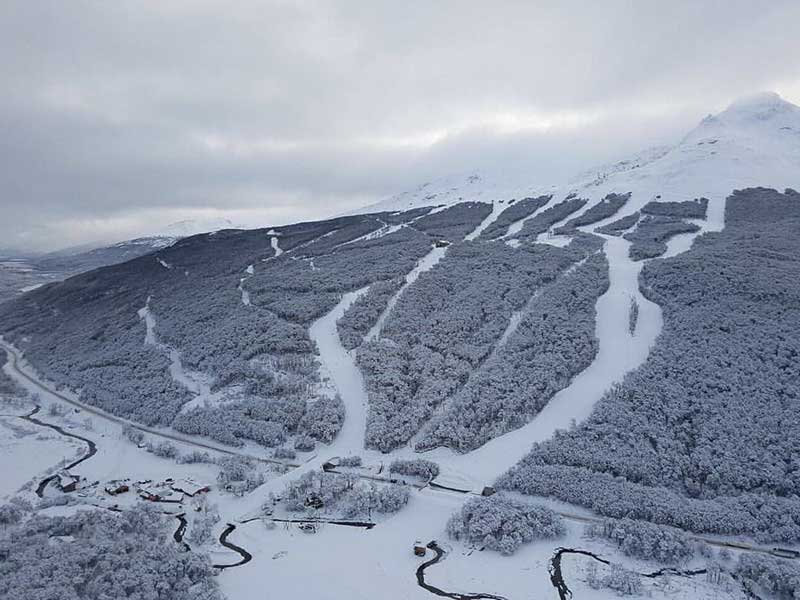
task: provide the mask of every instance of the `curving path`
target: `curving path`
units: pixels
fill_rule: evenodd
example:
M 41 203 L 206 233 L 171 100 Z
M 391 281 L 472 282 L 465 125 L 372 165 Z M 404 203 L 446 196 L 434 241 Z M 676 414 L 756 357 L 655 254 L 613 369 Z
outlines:
M 434 541 L 432 541 L 426 546 L 434 552 L 435 556 L 419 566 L 416 571 L 416 576 L 418 585 L 427 591 L 437 596 L 441 597 L 450 598 L 454 600 L 478 600 L 482 599 L 495 600 L 507 600 L 505 597 L 487 593 L 468 593 L 448 592 L 430 584 L 425 581 L 425 571 L 430 567 L 440 562 L 445 556 L 445 551 Z
M 252 560 L 252 556 L 249 552 L 235 544 L 228 541 L 228 537 L 236 528 L 235 524 L 228 523 L 227 526 L 220 536 L 219 543 L 223 546 L 235 552 L 241 556 L 241 560 L 235 563 L 225 565 L 215 564 L 211 567 L 222 570 L 240 566 L 246 564 Z
M 611 565 L 612 563 L 592 552 L 580 549 L 564 548 L 558 548 L 551 560 L 548 569 L 553 587 L 557 590 L 560 600 L 567 600 L 572 597 L 572 593 L 564 581 L 561 566 L 561 559 L 564 554 L 573 554 L 586 556 L 605 565 Z M 636 573 L 641 577 L 653 579 L 663 576 L 674 575 L 688 577 L 704 574 L 708 571 L 706 569 L 688 570 L 680 570 L 668 567 L 653 572 L 645 573 Z
M 21 416 L 21 418 L 36 425 L 52 429 L 64 436 L 80 440 L 88 445 L 88 452 L 84 455 L 71 463 L 62 468 L 64 470 L 69 470 L 89 459 L 97 453 L 97 448 L 95 443 L 90 439 L 71 433 L 56 425 L 50 424 L 36 419 L 33 415 L 37 414 L 40 410 L 40 406 L 36 405 L 34 409 L 29 414 Z M 44 491 L 49 484 L 59 476 L 55 474 L 40 481 L 35 491 L 39 498 L 43 497 Z

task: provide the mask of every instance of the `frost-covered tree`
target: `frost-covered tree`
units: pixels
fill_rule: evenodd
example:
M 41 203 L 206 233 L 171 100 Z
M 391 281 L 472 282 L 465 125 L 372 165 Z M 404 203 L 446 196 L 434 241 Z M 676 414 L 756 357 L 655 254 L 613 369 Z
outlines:
M 536 197 L 527 197 L 520 200 L 510 202 L 508 207 L 482 232 L 478 239 L 483 240 L 495 240 L 505 235 L 512 224 L 528 217 L 548 203 L 553 196 L 548 195 Z
M 593 537 L 602 537 L 615 543 L 623 554 L 641 559 L 650 560 L 661 563 L 674 564 L 686 562 L 694 556 L 696 548 L 695 542 L 683 531 L 677 528 L 624 518 L 619 520 L 606 520 L 601 523 L 595 523 L 586 527 L 587 534 Z
M 667 251 L 667 241 L 678 234 L 698 232 L 701 227 L 674 217 L 658 216 L 645 216 L 631 232 L 624 234 L 624 238 L 632 242 L 629 251 L 630 257 L 634 260 L 640 260 L 659 256 Z
M 419 451 L 443 445 L 462 451 L 474 449 L 498 435 L 520 427 L 541 410 L 554 394 L 568 385 L 572 378 L 590 364 L 597 352 L 597 341 L 595 335 L 595 306 L 597 299 L 609 286 L 607 262 L 603 254 L 594 254 L 568 274 L 541 290 L 526 309 L 517 326 L 500 350 L 470 372 L 464 385 L 424 429 L 416 446 Z
M 636 225 L 640 218 L 640 214 L 638 211 L 620 218 L 602 227 L 595 229 L 599 233 L 610 235 L 619 236 Z
M 694 200 L 674 202 L 652 201 L 646 204 L 641 210 L 642 213 L 651 215 L 664 216 L 683 218 L 705 218 L 709 200 L 706 198 L 699 198 Z
M 427 481 L 430 481 L 439 475 L 440 469 L 438 464 L 432 461 L 424 459 L 395 459 L 390 465 L 388 472 L 403 475 L 419 477 Z
M 479 497 L 470 499 L 449 520 L 446 527 L 448 535 L 454 539 L 500 552 L 507 555 L 513 554 L 522 544 L 539 539 L 551 539 L 559 537 L 564 534 L 565 528 L 561 517 L 548 508 L 536 504 L 517 501 L 502 494 L 497 494 L 489 497 Z
M 533 239 L 540 234 L 545 232 L 553 225 L 563 220 L 571 214 L 577 211 L 587 204 L 587 199 L 578 198 L 573 196 L 566 199 L 540 212 L 531 218 L 525 221 L 522 229 L 517 237 L 524 239 Z
M 36 516 L 10 529 L 0 540 L 0 597 L 34 600 L 56 598 L 68 600 L 119 598 L 138 598 L 154 600 L 222 600 L 208 558 L 195 552 L 183 552 L 178 545 L 166 541 L 167 533 L 163 518 L 153 511 L 134 510 L 115 513 L 99 510 L 86 510 L 67 517 Z
M 800 597 L 800 567 L 794 562 L 782 559 L 747 553 L 743 553 L 740 557 L 735 570 L 736 575 L 740 578 L 748 589 L 755 587 L 760 590 L 773 594 L 775 598 L 782 600 L 794 600 Z
M 623 207 L 630 197 L 631 193 L 622 194 L 611 193 L 585 211 L 580 215 L 569 220 L 564 226 L 559 228 L 554 232 L 565 234 L 571 234 L 576 228 L 592 224 L 613 216 Z
M 387 452 L 407 442 L 431 416 L 440 404 L 457 393 L 492 354 L 509 326 L 515 312 L 522 310 L 536 293 L 553 282 L 574 263 L 595 252 L 601 240 L 595 236 L 579 236 L 566 248 L 538 245 L 512 248 L 501 242 L 470 242 L 451 246 L 446 256 L 429 271 L 422 273 L 413 285 L 407 288 L 384 323 L 382 337 L 364 344 L 358 349 L 357 359 L 363 373 L 370 404 L 367 427 L 367 445 Z M 561 309 L 553 308 L 553 321 L 565 312 Z

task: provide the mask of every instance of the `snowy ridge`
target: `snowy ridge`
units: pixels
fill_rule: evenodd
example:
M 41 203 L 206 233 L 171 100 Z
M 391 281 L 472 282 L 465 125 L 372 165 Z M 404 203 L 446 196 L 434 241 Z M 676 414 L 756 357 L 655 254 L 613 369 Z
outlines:
M 761 186 L 779 189 L 800 187 L 800 109 L 773 93 L 763 93 L 737 100 L 721 113 L 707 116 L 674 147 L 660 146 L 647 149 L 628 159 L 593 169 L 565 183 L 544 188 L 514 176 L 504 180 L 484 174 L 459 175 L 426 183 L 411 191 L 398 194 L 358 212 L 381 210 L 404 210 L 426 206 L 450 205 L 465 201 L 495 202 L 499 200 L 543 193 L 554 193 L 551 203 L 560 202 L 571 192 L 590 200 L 587 209 L 610 193 L 632 193 L 632 197 L 616 218 L 631 214 L 653 199 L 665 201 L 682 201 L 702 197 L 709 198 L 708 216 L 700 231 L 718 231 L 723 227 L 725 198 L 735 189 Z

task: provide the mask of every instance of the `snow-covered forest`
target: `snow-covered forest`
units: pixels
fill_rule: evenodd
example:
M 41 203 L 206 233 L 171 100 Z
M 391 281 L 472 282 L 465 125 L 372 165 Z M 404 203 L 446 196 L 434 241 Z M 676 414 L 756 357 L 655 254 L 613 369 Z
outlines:
M 556 392 L 566 387 L 574 376 L 588 366 L 597 352 L 594 306 L 598 297 L 608 289 L 608 266 L 603 254 L 593 254 L 569 273 L 537 291 L 518 324 L 505 341 L 501 352 L 495 354 L 468 374 L 467 382 L 425 430 L 417 446 L 422 449 L 443 445 L 462 451 L 470 450 L 505 432 L 525 424 L 539 411 Z
M 163 543 L 167 532 L 163 517 L 153 510 L 138 509 L 114 513 L 98 510 L 84 510 L 67 517 L 36 516 L 9 527 L 0 538 L 0 597 L 31 600 L 105 598 L 137 598 L 159 600 L 218 600 L 222 598 L 207 558 L 196 553 L 182 551 L 180 545 Z
M 430 207 L 401 213 L 383 213 L 293 225 L 266 231 L 224 231 L 187 238 L 157 253 L 158 261 L 149 256 L 73 278 L 55 287 L 45 288 L 0 307 L 0 326 L 9 340 L 17 343 L 45 377 L 62 387 L 79 391 L 80 400 L 147 425 L 171 425 L 180 432 L 204 435 L 231 446 L 248 439 L 267 446 L 278 446 L 295 434 L 329 442 L 340 428 L 344 412 L 316 394 L 319 383 L 316 350 L 307 330 L 310 322 L 333 308 L 343 294 L 373 284 L 379 291 L 407 274 L 437 239 L 461 239 L 485 218 L 492 208 L 486 204 L 464 203 L 430 214 Z M 249 304 L 241 301 L 240 287 L 248 292 Z
M 735 192 L 727 201 L 725 230 L 700 237 L 688 252 L 669 259 L 647 263 L 641 274 L 641 291 L 664 310 L 664 330 L 646 362 L 600 400 L 590 420 L 535 447 L 527 458 L 499 480 L 503 487 L 580 504 L 610 516 L 644 519 L 697 532 L 757 535 L 760 539 L 800 540 L 800 471 L 793 457 L 800 441 L 798 428 L 785 425 L 798 421 L 796 366 L 800 350 L 796 333 L 800 328 L 800 244 L 800 195 L 789 189 L 784 194 L 759 188 Z
M 539 196 L 537 197 L 528 197 L 515 201 L 498 216 L 480 235 L 478 239 L 487 240 L 493 240 L 504 236 L 508 231 L 510 226 L 528 217 L 544 206 L 551 200 L 551 196 Z
M 512 248 L 501 242 L 467 242 L 454 245 L 435 267 L 422 275 L 401 297 L 386 321 L 380 338 L 366 343 L 358 350 L 358 363 L 364 375 L 370 402 L 370 411 L 367 429 L 367 444 L 386 452 L 408 441 L 424 424 L 443 401 L 452 396 L 469 381 L 471 373 L 485 362 L 508 329 L 515 312 L 521 310 L 538 291 L 554 281 L 573 264 L 595 250 L 590 241 L 579 237 L 575 244 L 564 248 L 539 245 Z M 487 414 L 488 423 L 480 422 L 488 427 L 495 427 L 493 419 Z M 580 365 L 591 358 L 591 349 L 588 356 L 578 361 Z M 574 325 L 583 331 L 587 326 L 582 323 Z M 577 365 L 565 369 L 572 374 Z M 558 319 L 554 310 L 551 323 Z M 589 333 L 594 336 L 590 322 Z

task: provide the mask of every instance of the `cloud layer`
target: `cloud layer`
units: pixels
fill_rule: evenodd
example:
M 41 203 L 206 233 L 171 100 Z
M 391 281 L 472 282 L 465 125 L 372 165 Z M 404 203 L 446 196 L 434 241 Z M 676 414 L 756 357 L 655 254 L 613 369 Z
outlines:
M 141 2 L 34 2 L 10 0 L 0 6 L 0 33 L 5 45 L 0 70 L 5 85 L 0 100 L 0 212 L 0 246 L 45 247 L 135 236 L 186 217 L 226 216 L 240 222 L 276 224 L 344 212 L 435 177 L 476 168 L 515 168 L 544 184 L 652 144 L 674 141 L 706 113 L 720 109 L 737 95 L 774 88 L 796 103 L 800 98 L 800 40 L 791 25 L 800 22 L 800 4 L 793 0 L 762 5 L 748 1 L 610 2 L 415 2 Z

